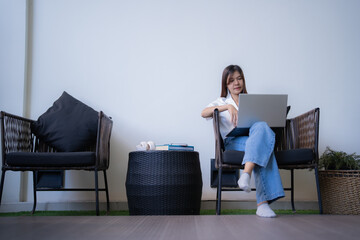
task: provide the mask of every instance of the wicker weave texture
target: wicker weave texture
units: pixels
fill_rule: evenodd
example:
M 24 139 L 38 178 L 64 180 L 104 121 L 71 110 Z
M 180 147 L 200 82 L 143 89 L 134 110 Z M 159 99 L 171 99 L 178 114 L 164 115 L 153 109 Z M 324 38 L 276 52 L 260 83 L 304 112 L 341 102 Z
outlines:
M 129 153 L 129 161 L 126 182 L 126 189 L 130 215 L 199 215 L 200 209 L 202 190 L 202 176 L 201 172 L 198 152 L 180 151 L 137 151 Z
M 4 120 L 4 149 L 6 153 L 10 152 L 14 152 L 23 151 L 28 152 L 32 151 L 33 143 L 33 136 L 30 128 L 31 120 L 26 120 L 22 118 L 18 118 L 11 116 L 7 116 L 3 116 Z
M 300 148 L 314 148 L 316 141 L 317 136 L 316 131 L 317 131 L 316 126 L 317 111 L 314 109 L 295 118 L 291 119 L 290 120 L 290 125 L 292 138 L 294 146 L 293 147 L 297 149 Z
M 360 214 L 360 171 L 354 171 L 329 170 L 325 171 L 319 171 L 319 176 L 321 195 L 322 197 L 323 213 L 328 214 L 337 214 L 356 215 Z

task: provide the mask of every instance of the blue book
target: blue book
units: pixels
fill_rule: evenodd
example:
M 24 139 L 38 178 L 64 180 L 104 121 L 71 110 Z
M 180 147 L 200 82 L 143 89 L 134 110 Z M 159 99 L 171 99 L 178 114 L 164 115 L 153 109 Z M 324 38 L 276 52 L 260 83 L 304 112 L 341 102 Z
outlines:
M 187 151 L 194 151 L 194 146 L 189 146 L 186 144 L 177 145 L 171 144 L 165 144 L 163 145 L 156 145 L 156 150 L 170 150 Z

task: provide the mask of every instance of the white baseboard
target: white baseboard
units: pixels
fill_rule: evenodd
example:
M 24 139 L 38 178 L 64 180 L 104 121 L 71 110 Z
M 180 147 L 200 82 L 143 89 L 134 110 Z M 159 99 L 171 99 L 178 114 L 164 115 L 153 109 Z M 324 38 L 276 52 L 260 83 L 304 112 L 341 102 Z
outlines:
M 56 202 L 54 203 L 37 203 L 36 211 L 76 211 L 95 210 L 95 202 Z M 10 212 L 31 211 L 33 206 L 32 202 L 21 203 L 2 203 L 0 206 L 0 212 Z M 222 209 L 256 209 L 256 201 L 222 201 Z M 318 210 L 318 203 L 313 201 L 298 201 L 294 203 L 297 210 Z M 291 209 L 291 205 L 290 201 L 278 201 L 271 204 L 273 209 L 284 209 L 286 210 Z M 127 202 L 110 202 L 110 210 L 128 210 Z M 216 203 L 214 200 L 210 200 L 206 201 L 201 201 L 201 209 L 215 209 Z M 100 210 L 106 210 L 106 203 L 101 201 L 100 206 Z

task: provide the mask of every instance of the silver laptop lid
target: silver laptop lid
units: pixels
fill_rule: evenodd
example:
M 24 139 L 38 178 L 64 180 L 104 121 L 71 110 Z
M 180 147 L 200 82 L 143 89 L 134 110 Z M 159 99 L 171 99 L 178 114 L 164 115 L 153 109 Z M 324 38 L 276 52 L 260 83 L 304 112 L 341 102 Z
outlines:
M 239 94 L 239 102 L 238 121 L 237 128 L 248 128 L 252 126 L 255 122 L 261 121 L 265 121 L 271 127 L 285 127 L 286 118 L 287 104 L 288 95 L 284 94 Z

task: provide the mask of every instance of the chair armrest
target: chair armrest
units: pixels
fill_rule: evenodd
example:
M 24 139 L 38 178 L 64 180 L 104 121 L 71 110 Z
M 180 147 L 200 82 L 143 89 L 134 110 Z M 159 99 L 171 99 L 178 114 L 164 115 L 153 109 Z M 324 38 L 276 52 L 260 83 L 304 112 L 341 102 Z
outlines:
M 96 166 L 100 169 L 106 169 L 109 167 L 110 153 L 110 140 L 113 122 L 110 117 L 106 116 L 101 110 L 99 113 L 98 128 L 97 132 L 96 151 Z
M 222 137 L 220 133 L 220 128 L 219 124 L 220 124 L 219 114 L 219 110 L 216 108 L 213 113 L 213 124 L 215 139 L 215 167 L 218 168 L 222 165 L 222 153 L 224 150 L 224 145 Z
M 294 118 L 287 120 L 287 125 L 286 129 L 287 141 L 288 149 L 295 149 L 304 148 L 313 149 L 317 161 L 318 157 L 318 150 L 319 128 L 319 117 L 320 111 L 319 107 L 314 109 L 309 111 Z
M 0 117 L 1 121 L 1 137 L 2 151 L 3 153 L 25 151 L 32 151 L 33 147 L 33 135 L 31 131 L 31 123 L 34 122 L 33 120 L 11 114 L 1 111 Z
M 5 154 L 11 152 L 29 152 L 33 151 L 33 135 L 31 131 L 31 127 L 30 126 L 33 120 L 11 114 L 1 111 L 0 115 L 1 135 L 1 146 L 2 152 L 1 154 L 3 166 L 5 165 Z

